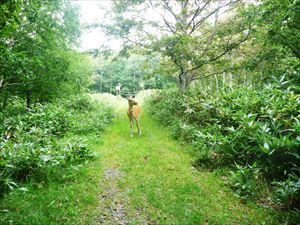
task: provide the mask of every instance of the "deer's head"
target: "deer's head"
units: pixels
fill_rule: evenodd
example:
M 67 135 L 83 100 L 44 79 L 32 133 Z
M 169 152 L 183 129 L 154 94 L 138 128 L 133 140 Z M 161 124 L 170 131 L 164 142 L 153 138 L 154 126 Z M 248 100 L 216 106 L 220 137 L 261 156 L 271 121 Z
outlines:
M 139 102 L 135 101 L 134 97 L 136 96 L 131 96 L 127 98 L 129 105 L 130 106 L 137 105 L 138 103 Z

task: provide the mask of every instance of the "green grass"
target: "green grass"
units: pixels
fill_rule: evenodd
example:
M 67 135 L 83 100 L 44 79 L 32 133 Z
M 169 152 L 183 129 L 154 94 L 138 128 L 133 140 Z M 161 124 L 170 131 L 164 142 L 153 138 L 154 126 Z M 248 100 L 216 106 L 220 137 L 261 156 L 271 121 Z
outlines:
M 206 222 L 209 224 L 263 224 L 275 224 L 274 212 L 261 208 L 256 205 L 252 204 L 245 205 L 237 198 L 227 188 L 222 185 L 218 176 L 211 172 L 203 171 L 199 171 L 192 167 L 192 159 L 188 153 L 175 141 L 171 139 L 168 131 L 152 120 L 146 114 L 142 114 L 141 120 L 143 135 L 130 138 L 127 118 L 123 114 L 118 118 L 110 128 L 105 137 L 104 145 L 98 148 L 102 155 L 105 168 L 117 168 L 125 174 L 118 181 L 119 188 L 123 195 L 129 220 L 133 223 L 139 224 L 142 222 L 133 217 L 139 209 L 145 209 L 143 218 L 147 218 L 149 221 L 161 224 L 203 224 Z
M 141 114 L 142 136 L 129 137 L 129 122 L 123 109 L 103 137 L 103 141 L 92 134 L 87 136 L 89 146 L 93 148 L 98 154 L 97 158 L 85 165 L 60 171 L 54 171 L 48 175 L 47 183 L 30 182 L 27 186 L 28 192 L 13 191 L 1 200 L 0 210 L 0 224 L 97 224 L 97 218 L 101 217 L 106 210 L 107 205 L 101 203 L 108 200 L 99 196 L 112 184 L 103 180 L 103 173 L 106 169 L 113 168 L 118 169 L 122 174 L 116 181 L 116 187 L 118 191 L 117 201 L 123 205 L 126 213 L 126 220 L 132 224 L 140 224 L 146 221 L 151 224 L 256 224 L 277 224 L 275 211 L 261 208 L 253 203 L 244 204 L 226 187 L 222 183 L 216 174 L 208 171 L 199 171 L 192 167 L 192 157 L 176 141 L 171 139 L 168 130 L 154 121 L 146 114 Z M 113 224 L 113 221 L 107 221 L 103 224 Z

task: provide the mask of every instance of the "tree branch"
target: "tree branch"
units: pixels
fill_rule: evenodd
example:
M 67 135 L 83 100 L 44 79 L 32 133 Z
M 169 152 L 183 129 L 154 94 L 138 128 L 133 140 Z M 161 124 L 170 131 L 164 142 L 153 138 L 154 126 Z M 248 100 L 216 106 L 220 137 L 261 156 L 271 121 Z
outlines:
M 180 17 L 179 18 L 169 5 L 169 3 L 165 0 L 163 0 L 163 2 L 165 6 L 165 7 L 174 17 L 176 21 L 180 21 L 182 24 L 183 22 Z
M 232 69 L 227 69 L 225 70 L 212 73 L 211 74 L 199 77 L 195 77 L 194 76 L 193 81 L 195 80 L 198 80 L 210 77 L 218 74 L 223 74 L 221 73 L 227 72 L 238 68 L 234 68 Z
M 188 33 L 191 34 L 205 21 L 211 16 L 218 11 L 223 8 L 231 4 L 233 4 L 238 2 L 241 0 L 236 0 L 234 1 L 230 0 L 229 2 L 224 5 L 219 6 L 207 15 L 202 18 L 197 22 L 194 24 L 193 25 L 193 26 L 190 32 Z
M 143 43 L 132 40 L 128 37 L 127 36 L 123 36 L 123 37 L 127 42 L 135 44 L 141 46 L 141 47 L 145 47 L 146 49 L 147 45 L 143 44 Z
M 170 30 L 171 32 L 171 33 L 175 34 L 176 32 L 172 27 L 170 24 L 162 14 L 156 10 L 155 9 L 153 5 L 152 0 L 149 0 L 151 6 L 154 11 L 161 16 L 161 17 L 164 21 L 164 22 Z
M 197 3 L 197 0 L 195 0 L 195 5 L 197 5 L 197 8 L 194 14 L 193 15 L 193 16 L 187 26 L 187 30 L 191 25 L 193 22 L 193 28 L 195 25 L 195 20 L 206 7 L 209 3 L 211 3 L 212 0 L 208 0 L 201 8 Z
M 179 78 L 181 81 L 181 77 L 184 73 L 184 71 L 183 66 L 182 66 L 177 62 L 176 57 L 172 57 L 173 53 L 172 55 L 172 52 L 168 49 L 169 54 L 171 58 L 171 59 L 174 63 L 180 70 Z
M 228 44 L 227 49 L 226 47 L 225 51 L 218 55 L 212 58 L 205 63 L 205 64 L 203 63 L 189 70 L 189 72 L 193 71 L 202 67 L 203 65 L 208 64 L 212 62 L 217 60 L 236 47 L 238 46 L 242 43 L 246 41 L 249 37 L 251 32 L 249 31 L 246 36 L 246 37 L 235 43 Z

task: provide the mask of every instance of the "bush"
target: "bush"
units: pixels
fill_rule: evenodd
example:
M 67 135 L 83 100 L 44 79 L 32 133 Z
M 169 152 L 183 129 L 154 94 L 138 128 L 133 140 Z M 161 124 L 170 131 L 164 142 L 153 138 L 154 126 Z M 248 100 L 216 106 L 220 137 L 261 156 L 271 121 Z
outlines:
M 289 209 L 295 206 L 299 206 L 300 202 L 300 178 L 296 176 L 290 175 L 288 179 L 284 181 L 280 182 L 274 182 L 275 188 L 274 196 L 273 197 L 274 201 L 280 204 L 284 207 Z
M 72 119 L 72 130 L 71 132 L 75 134 L 85 134 L 93 132 L 99 134 L 103 132 L 107 125 L 111 123 L 112 120 L 114 115 L 113 110 L 112 108 L 101 103 L 97 103 L 96 105 L 94 102 L 93 108 L 88 111 L 82 111 L 81 113 L 77 113 Z
M 4 122 L 0 129 L 0 192 L 3 193 L 8 190 L 16 188 L 20 182 L 30 179 L 33 175 L 51 168 L 57 168 L 88 160 L 96 155 L 87 147 L 83 139 L 70 139 L 65 143 L 60 143 L 59 139 L 67 134 L 85 133 L 90 132 L 99 134 L 103 132 L 105 127 L 110 123 L 113 117 L 113 112 L 111 108 L 102 106 L 104 105 L 94 102 L 87 97 L 77 96 L 71 99 L 61 100 L 55 103 L 50 103 L 43 105 L 37 105 L 28 112 L 21 110 L 16 114 L 10 115 L 11 108 L 7 111 L 1 112 L 0 118 Z
M 83 95 L 77 95 L 73 96 L 68 99 L 63 99 L 61 100 L 63 105 L 70 110 L 83 111 L 91 111 L 96 105 L 89 96 Z
M 63 151 L 63 154 L 59 156 L 62 158 L 64 162 L 75 162 L 92 158 L 95 156 L 95 153 L 90 150 L 84 142 L 84 140 L 69 140 L 67 144 Z
M 244 167 L 242 166 L 236 165 L 236 167 L 235 171 L 231 171 L 230 174 L 231 174 L 230 179 L 230 185 L 237 195 L 237 196 L 242 198 L 255 197 L 258 195 L 259 190 L 258 183 L 260 183 L 261 175 L 260 170 L 255 164 L 251 166 L 249 165 L 248 165 Z
M 242 169 L 247 174 L 252 165 L 256 165 L 264 179 L 268 181 L 285 181 L 291 173 L 300 176 L 300 119 L 299 115 L 300 109 L 300 99 L 291 86 L 286 86 L 286 82 L 267 84 L 261 88 L 249 87 L 241 87 L 234 89 L 225 87 L 218 92 L 203 90 L 195 88 L 184 93 L 174 90 L 160 92 L 150 97 L 147 103 L 147 108 L 151 115 L 160 120 L 163 124 L 168 125 L 177 138 L 188 143 L 197 159 L 198 164 L 214 167 L 230 167 L 234 172 L 235 179 L 241 179 L 239 183 L 243 186 Z M 246 195 L 250 196 L 252 191 L 240 187 L 236 190 L 242 191 L 241 196 Z M 255 179 L 249 176 L 243 183 L 247 185 L 247 179 Z M 237 168 L 236 164 L 243 166 Z

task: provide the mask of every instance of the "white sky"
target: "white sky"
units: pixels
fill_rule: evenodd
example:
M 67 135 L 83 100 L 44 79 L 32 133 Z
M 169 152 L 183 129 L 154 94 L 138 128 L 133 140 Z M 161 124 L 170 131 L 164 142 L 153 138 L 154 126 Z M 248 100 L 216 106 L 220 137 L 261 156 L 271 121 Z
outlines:
M 105 11 L 111 7 L 111 0 L 72 0 L 74 4 L 78 5 L 81 9 L 80 23 L 85 24 L 92 24 L 97 23 L 102 24 L 106 21 L 105 15 Z M 98 48 L 102 46 L 106 46 L 113 50 L 120 50 L 121 48 L 122 42 L 112 37 L 108 37 L 100 28 L 96 28 L 88 30 L 84 30 L 81 37 L 81 47 L 78 49 L 81 51 Z M 145 18 L 157 19 L 162 21 L 159 15 L 152 10 L 150 9 L 144 14 Z M 171 20 L 172 16 L 170 14 L 169 17 L 165 15 L 167 19 Z M 257 1 L 255 0 L 248 0 L 251 1 Z M 222 11 L 226 10 L 224 8 Z
M 80 22 L 83 24 L 87 24 L 100 23 L 104 21 L 104 17 L 105 11 L 103 8 L 109 8 L 112 3 L 108 0 L 73 0 L 74 4 L 78 5 L 81 9 L 81 13 Z M 100 28 L 95 28 L 90 30 L 84 30 L 81 37 L 81 46 L 79 50 L 82 51 L 91 49 L 98 48 L 103 45 L 107 46 L 114 50 L 119 50 L 122 42 L 115 39 L 110 39 L 105 34 Z

